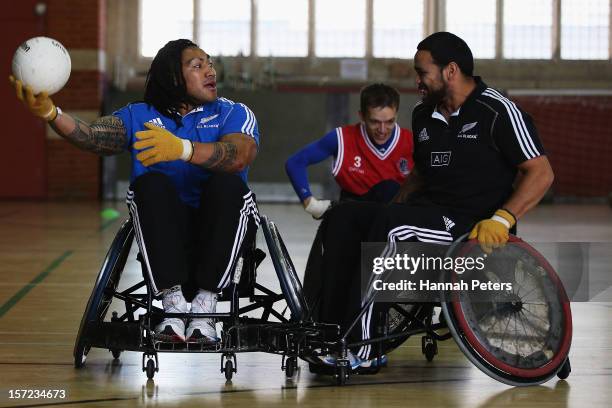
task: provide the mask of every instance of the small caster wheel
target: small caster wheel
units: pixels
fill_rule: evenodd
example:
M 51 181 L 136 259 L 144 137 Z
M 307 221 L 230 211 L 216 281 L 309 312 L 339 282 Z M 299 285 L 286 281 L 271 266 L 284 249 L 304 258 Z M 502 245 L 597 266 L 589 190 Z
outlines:
M 429 362 L 433 361 L 434 357 L 436 354 L 435 346 L 432 344 L 428 344 L 425 346 L 425 350 L 424 353 L 427 360 Z
M 292 378 L 295 373 L 297 366 L 297 361 L 295 357 L 291 357 L 286 360 L 285 367 L 285 372 L 286 378 Z
M 435 339 L 430 336 L 423 336 L 422 339 L 422 352 L 425 356 L 428 362 L 429 362 L 433 361 L 434 357 L 438 352 L 437 347 L 437 343 Z
M 153 379 L 154 375 L 156 371 L 155 361 L 153 359 L 149 359 L 146 364 L 146 374 L 148 379 Z
M 336 381 L 337 385 L 341 386 L 345 385 L 348 378 L 348 367 L 344 366 L 340 366 L 337 368 Z
M 112 355 L 115 360 L 119 359 L 122 352 L 121 350 L 117 349 L 112 349 L 110 350 L 112 354 Z
M 81 341 L 75 349 L 74 354 L 74 364 L 75 368 L 79 369 L 83 367 L 84 367 L 86 360 L 87 355 L 89 351 L 89 346 L 84 345 Z
M 234 368 L 233 370 L 233 365 L 232 361 L 228 359 L 229 360 L 226 360 L 224 368 L 224 374 L 227 381 L 231 381 L 233 376 Z
M 442 326 L 443 327 L 448 327 L 446 320 L 446 319 L 443 312 L 441 311 L 440 310 L 439 318 L 439 322 Z
M 557 373 L 558 378 L 564 380 L 568 377 L 571 372 L 571 366 L 569 357 L 568 357 L 563 364 L 561 368 Z

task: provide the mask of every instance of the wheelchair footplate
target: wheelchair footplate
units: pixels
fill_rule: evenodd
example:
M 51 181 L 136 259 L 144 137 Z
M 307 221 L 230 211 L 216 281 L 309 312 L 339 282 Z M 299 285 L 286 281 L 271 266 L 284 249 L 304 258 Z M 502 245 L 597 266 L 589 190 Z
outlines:
M 169 352 L 175 351 L 186 352 L 219 352 L 223 348 L 221 341 L 214 343 L 181 342 L 172 342 L 155 339 L 153 341 L 153 347 L 156 351 Z

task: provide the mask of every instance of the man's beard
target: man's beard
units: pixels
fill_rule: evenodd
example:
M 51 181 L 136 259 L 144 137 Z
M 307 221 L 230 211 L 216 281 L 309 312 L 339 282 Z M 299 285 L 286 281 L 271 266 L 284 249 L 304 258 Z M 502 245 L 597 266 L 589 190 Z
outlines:
M 426 105 L 438 105 L 446 95 L 447 88 L 445 83 L 440 88 L 436 90 L 432 90 L 427 87 L 423 87 L 428 93 L 422 98 L 422 102 Z

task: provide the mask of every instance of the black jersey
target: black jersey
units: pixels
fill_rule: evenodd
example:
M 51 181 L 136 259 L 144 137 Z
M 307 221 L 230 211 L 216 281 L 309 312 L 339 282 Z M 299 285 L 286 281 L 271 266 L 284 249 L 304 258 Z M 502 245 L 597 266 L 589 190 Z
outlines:
M 544 151 L 531 118 L 507 98 L 481 81 L 480 77 L 475 77 L 477 86 L 457 112 L 453 113 L 447 122 L 434 106 L 420 103 L 414 108 L 412 119 L 415 165 L 425 184 L 419 195 L 435 205 L 452 208 L 458 212 L 479 218 L 488 217 L 510 197 L 517 170 L 517 165 L 527 160 L 543 155 Z

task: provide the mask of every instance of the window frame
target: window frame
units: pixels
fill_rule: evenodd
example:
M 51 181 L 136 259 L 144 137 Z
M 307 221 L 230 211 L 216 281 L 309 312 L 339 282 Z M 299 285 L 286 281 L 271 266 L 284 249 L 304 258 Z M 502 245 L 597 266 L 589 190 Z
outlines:
M 495 43 L 495 56 L 493 60 L 533 61 L 612 61 L 612 3 L 609 12 L 608 35 L 610 39 L 608 43 L 608 59 L 561 59 L 561 0 L 552 0 L 552 28 L 551 32 L 552 54 L 550 58 L 536 59 L 506 58 L 503 54 L 504 33 L 503 16 L 504 2 L 512 0 L 491 0 L 496 2 Z M 445 30 L 446 12 L 446 0 L 423 0 L 423 38 L 433 32 Z M 272 56 L 276 59 L 286 60 L 301 59 L 310 60 L 314 58 L 321 59 L 342 59 L 355 57 L 331 56 L 322 57 L 315 55 L 316 28 L 315 13 L 315 0 L 308 0 L 308 6 L 307 55 L 303 57 L 287 56 Z M 373 4 L 374 0 L 365 0 L 366 5 L 365 34 L 365 56 L 356 58 L 383 60 L 408 60 L 405 58 L 373 57 Z M 137 61 L 142 64 L 150 63 L 152 57 L 143 56 L 141 47 L 142 31 L 142 9 L 144 0 L 139 0 L 136 4 L 136 28 L 137 44 L 135 48 L 130 47 L 130 53 L 135 53 Z M 250 32 L 251 37 L 250 54 L 247 58 L 266 58 L 270 56 L 258 54 L 257 33 L 257 0 L 251 0 L 251 9 Z M 192 31 L 192 39 L 197 38 L 200 30 L 198 21 L 199 5 L 198 0 L 192 0 L 194 17 Z M 492 59 L 486 58 L 485 61 L 491 61 Z

